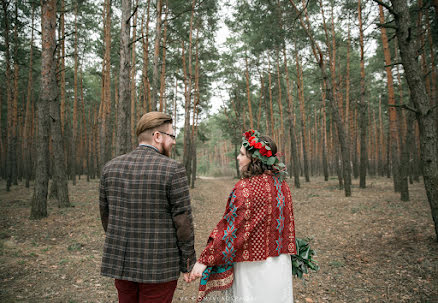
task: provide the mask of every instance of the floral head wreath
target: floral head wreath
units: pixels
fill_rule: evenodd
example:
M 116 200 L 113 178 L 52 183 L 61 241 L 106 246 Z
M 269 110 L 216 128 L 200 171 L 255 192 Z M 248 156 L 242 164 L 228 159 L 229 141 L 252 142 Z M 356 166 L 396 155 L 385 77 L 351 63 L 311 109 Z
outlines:
M 260 139 L 260 133 L 256 130 L 251 129 L 243 134 L 242 140 L 242 144 L 246 150 L 252 152 L 252 157 L 259 159 L 263 163 L 273 168 L 273 173 L 278 176 L 281 182 L 287 175 L 286 167 L 277 157 L 277 155 L 273 155 L 271 149 L 268 145 L 267 142 Z

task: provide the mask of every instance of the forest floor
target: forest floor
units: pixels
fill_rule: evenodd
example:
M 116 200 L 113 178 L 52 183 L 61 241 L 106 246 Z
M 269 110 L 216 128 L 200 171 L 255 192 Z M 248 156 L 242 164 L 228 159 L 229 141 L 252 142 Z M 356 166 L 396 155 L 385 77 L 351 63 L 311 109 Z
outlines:
M 359 189 L 354 179 L 353 197 L 344 197 L 344 192 L 337 189 L 337 180 L 333 178 L 327 182 L 317 176 L 308 183 L 303 183 L 300 189 L 292 189 L 297 236 L 311 239 L 311 245 L 317 252 L 316 258 L 320 266 L 320 271 L 306 276 L 304 280 L 294 279 L 294 302 L 438 302 L 438 248 L 429 206 L 423 185 L 419 183 L 410 186 L 411 201 L 401 202 L 398 194 L 394 193 L 391 180 L 384 178 L 368 178 L 368 189 Z M 104 236 L 99 217 L 98 202 L 98 179 L 87 182 L 83 177 L 75 186 L 69 185 L 72 208 L 58 209 L 54 200 L 48 202 L 49 217 L 38 221 L 29 221 L 31 190 L 21 185 L 13 186 L 10 192 L 5 192 L 5 182 L 0 180 L 0 302 L 117 302 L 117 296 L 112 280 L 99 275 Z M 210 232 L 223 213 L 227 197 L 236 179 L 198 179 L 196 188 L 191 191 L 196 237 L 196 249 L 199 256 Z M 197 283 L 187 284 L 180 278 L 173 302 L 195 302 Z

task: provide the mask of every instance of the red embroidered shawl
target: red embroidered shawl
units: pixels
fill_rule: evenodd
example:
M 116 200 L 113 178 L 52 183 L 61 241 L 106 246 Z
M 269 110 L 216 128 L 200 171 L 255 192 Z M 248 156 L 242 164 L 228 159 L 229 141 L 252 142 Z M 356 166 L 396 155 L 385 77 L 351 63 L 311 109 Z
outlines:
M 276 176 L 264 174 L 241 180 L 236 183 L 229 197 L 224 215 L 209 236 L 206 247 L 197 260 L 201 263 L 207 265 L 200 282 L 198 297 L 199 302 L 210 292 L 216 290 L 223 290 L 231 287 L 233 280 L 233 262 L 260 261 L 283 254 L 296 254 L 295 241 L 295 232 L 291 193 L 286 181 L 280 182 Z

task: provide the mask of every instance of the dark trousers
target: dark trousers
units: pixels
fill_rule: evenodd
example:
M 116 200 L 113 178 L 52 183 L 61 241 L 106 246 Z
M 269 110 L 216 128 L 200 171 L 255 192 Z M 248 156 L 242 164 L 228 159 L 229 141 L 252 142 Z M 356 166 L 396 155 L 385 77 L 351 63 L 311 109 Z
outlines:
M 115 285 L 117 289 L 118 293 L 119 303 L 171 303 L 177 284 L 177 280 L 161 283 L 139 283 L 125 280 L 121 280 L 115 279 Z

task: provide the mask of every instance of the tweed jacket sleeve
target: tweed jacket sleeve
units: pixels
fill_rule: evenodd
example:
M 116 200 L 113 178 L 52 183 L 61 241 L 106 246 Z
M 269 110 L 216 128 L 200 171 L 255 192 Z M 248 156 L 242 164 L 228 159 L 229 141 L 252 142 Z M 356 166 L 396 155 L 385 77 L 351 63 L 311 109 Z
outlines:
M 104 182 L 104 178 L 100 178 L 99 197 L 99 203 L 100 215 L 103 228 L 105 232 L 107 231 L 109 215 L 109 208 L 108 203 L 105 192 Z
M 180 251 L 180 271 L 184 273 L 190 272 L 196 260 L 196 256 L 194 248 L 194 235 L 192 214 L 191 210 L 188 183 L 184 166 L 178 164 L 170 181 L 170 185 L 168 188 L 168 199 L 171 209 L 172 220 L 173 220 L 176 231 L 177 239 L 177 244 Z

